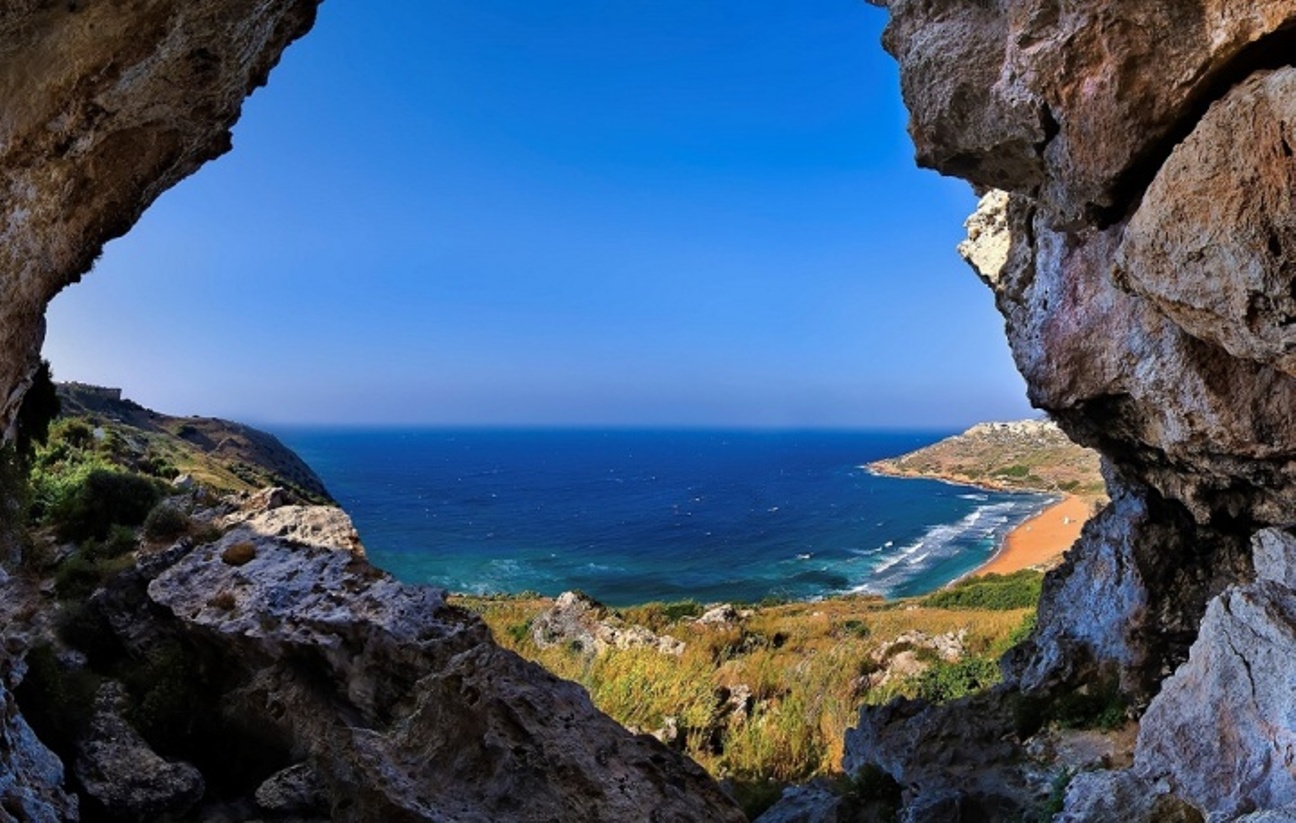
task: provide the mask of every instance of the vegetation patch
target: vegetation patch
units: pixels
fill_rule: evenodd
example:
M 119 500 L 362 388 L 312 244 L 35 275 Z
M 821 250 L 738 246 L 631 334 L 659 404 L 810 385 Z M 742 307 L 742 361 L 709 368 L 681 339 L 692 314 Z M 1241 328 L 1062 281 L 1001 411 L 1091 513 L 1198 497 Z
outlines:
M 917 677 L 917 696 L 931 702 L 938 703 L 956 699 L 981 691 L 1000 682 L 1001 675 L 997 660 L 974 656 L 951 662 L 937 661 Z
M 1043 575 L 1039 572 L 1027 569 L 1006 575 L 990 574 L 965 578 L 922 599 L 922 604 L 930 608 L 985 610 L 1008 610 L 1032 608 L 1038 603 L 1042 586 Z
M 987 686 L 998 680 L 997 657 L 1021 629 L 1030 609 L 933 609 L 920 600 L 886 601 L 873 597 L 851 597 L 759 607 L 738 623 L 707 625 L 694 619 L 705 607 L 700 604 L 670 610 L 659 604 L 621 610 L 620 615 L 630 625 L 651 620 L 653 632 L 670 635 L 686 644 L 680 656 L 661 654 L 652 649 L 609 649 L 596 655 L 559 646 L 539 650 L 532 639 L 529 623 L 553 602 L 537 596 L 491 597 L 454 596 L 453 602 L 481 615 L 500 644 L 585 687 L 596 705 L 623 725 L 658 735 L 689 755 L 717 778 L 729 780 L 748 814 L 775 800 L 783 785 L 840 774 L 844 731 L 856 723 L 861 704 L 883 702 L 898 696 L 949 699 Z M 929 675 L 891 678 L 885 685 L 870 687 L 867 675 L 878 669 L 881 648 L 907 632 L 941 635 L 965 630 L 966 659 L 948 664 L 927 653 Z
M 46 518 L 54 527 L 60 539 L 76 541 L 105 538 L 114 525 L 140 526 L 161 495 L 154 481 L 139 475 L 114 470 L 92 467 L 82 476 L 72 475 L 72 483 L 64 485 L 46 512 Z
M 64 667 L 58 659 L 55 649 L 46 643 L 31 649 L 26 656 L 27 672 L 22 682 L 13 692 L 26 719 L 40 738 L 68 763 L 74 751 L 74 742 L 88 726 L 93 714 L 94 699 L 101 681 L 98 676 L 84 669 Z
M 174 540 L 189 533 L 192 527 L 192 522 L 189 516 L 177 507 L 166 502 L 162 502 L 155 506 L 148 514 L 143 523 L 143 533 L 149 540 Z

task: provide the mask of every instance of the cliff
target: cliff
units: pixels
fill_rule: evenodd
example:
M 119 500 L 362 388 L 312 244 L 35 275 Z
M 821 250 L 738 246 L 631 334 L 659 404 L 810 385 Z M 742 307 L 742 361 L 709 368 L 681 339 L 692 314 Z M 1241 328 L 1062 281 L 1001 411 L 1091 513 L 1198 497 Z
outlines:
M 1040 786 L 1011 761 L 1020 754 L 1007 714 L 1026 701 L 1063 699 L 1113 676 L 1142 721 L 1134 769 L 1084 777 L 1067 793 L 1064 820 L 1223 819 L 1296 801 L 1296 779 L 1282 761 L 1296 731 L 1282 693 L 1291 646 L 1293 596 L 1285 584 L 1257 582 L 1258 547 L 1267 540 L 1290 550 L 1286 534 L 1296 525 L 1296 372 L 1292 356 L 1296 228 L 1296 70 L 1290 66 L 1296 4 L 1287 0 L 1176 3 L 1025 0 L 956 4 L 916 0 L 891 0 L 884 46 L 897 59 L 918 163 L 968 180 L 984 194 L 961 252 L 993 292 L 1030 398 L 1073 438 L 1104 456 L 1111 502 L 1088 526 L 1063 565 L 1046 578 L 1036 632 L 1004 660 L 1008 686 L 974 704 L 865 713 L 853 745 L 853 764 L 878 763 L 908 787 L 909 818 L 978 819 L 1028 807 Z M 962 724 L 960 746 L 985 742 L 981 771 L 934 770 L 918 761 Z M 1224 661 L 1245 678 L 1202 674 L 1209 661 Z
M 268 486 L 287 487 L 302 496 L 323 504 L 333 502 L 322 481 L 304 461 L 272 435 L 237 422 L 207 417 L 178 417 L 161 414 L 122 397 L 122 390 L 75 383 L 55 384 L 63 418 L 77 416 L 114 437 L 122 452 L 117 458 L 135 468 L 165 466 L 171 479 L 181 474 L 218 492 L 255 491 Z

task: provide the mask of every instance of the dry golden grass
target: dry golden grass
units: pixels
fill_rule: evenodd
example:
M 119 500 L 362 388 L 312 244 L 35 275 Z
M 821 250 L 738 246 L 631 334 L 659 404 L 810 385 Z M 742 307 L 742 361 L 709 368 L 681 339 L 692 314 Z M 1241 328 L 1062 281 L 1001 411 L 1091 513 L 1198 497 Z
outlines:
M 870 691 L 861 677 L 875 651 L 904 632 L 915 630 L 935 635 L 967 629 L 968 655 L 988 657 L 1000 654 L 1032 610 L 958 610 L 925 608 L 916 600 L 885 602 L 878 598 L 854 597 L 756 608 L 739 626 L 705 626 L 687 617 L 664 623 L 660 606 L 622 610 L 624 619 L 648 617 L 653 629 L 686 642 L 684 653 L 677 658 L 650 650 L 608 650 L 594 657 L 566 647 L 537 648 L 530 635 L 530 622 L 552 602 L 537 597 L 499 598 L 455 597 L 455 602 L 482 615 L 500 643 L 563 677 L 582 684 L 600 709 L 626 726 L 643 731 L 661 730 L 672 717 L 680 735 L 677 745 L 715 776 L 751 781 L 795 781 L 839 772 L 844 731 L 855 724 L 860 705 L 916 692 L 917 681 L 906 681 Z M 749 688 L 753 704 L 749 715 L 727 711 L 723 699 L 733 689 Z

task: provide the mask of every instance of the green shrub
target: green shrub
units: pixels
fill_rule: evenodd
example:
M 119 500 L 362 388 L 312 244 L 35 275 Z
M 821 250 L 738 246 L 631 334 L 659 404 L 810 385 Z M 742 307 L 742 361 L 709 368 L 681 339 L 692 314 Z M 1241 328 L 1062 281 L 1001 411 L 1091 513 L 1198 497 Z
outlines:
M 81 553 L 90 559 L 97 561 L 114 559 L 134 551 L 137 547 L 137 538 L 134 529 L 119 524 L 115 524 L 110 527 L 108 534 L 101 540 L 88 540 L 82 545 Z
M 93 557 L 82 551 L 78 551 L 58 566 L 54 576 L 56 591 L 59 598 L 65 600 L 76 600 L 85 599 L 104 583 L 108 578 L 132 566 L 134 561 L 127 555 L 112 557 Z
M 886 820 L 895 820 L 902 803 L 903 788 L 890 774 L 874 764 L 865 764 L 853 776 L 843 780 L 842 793 L 849 805 L 856 808 L 865 807 L 873 812 L 867 819 Z
M 158 501 L 160 493 L 153 481 L 138 475 L 96 468 L 89 471 L 82 482 L 65 495 L 47 512 L 46 518 L 55 528 L 61 539 L 79 541 L 91 538 L 104 539 L 114 524 L 138 527 Z
M 102 573 L 98 563 L 85 555 L 78 553 L 63 562 L 55 573 L 56 592 L 61 599 L 83 599 L 89 596 L 99 585 L 102 579 Z
M 968 657 L 955 662 L 937 662 L 917 676 L 917 697 L 936 703 L 957 699 L 982 690 L 999 682 L 1001 675 L 997 661 L 982 657 Z
M 695 600 L 667 602 L 650 602 L 640 606 L 624 610 L 622 616 L 627 622 L 645 627 L 659 633 L 686 617 L 697 617 L 703 613 L 703 606 Z
M 94 699 L 100 683 L 99 678 L 88 670 L 63 668 L 50 644 L 42 644 L 31 649 L 26 656 L 27 672 L 22 682 L 13 692 L 25 717 L 40 738 L 67 761 L 74 750 L 74 742 L 86 728 L 92 716 Z
M 1008 610 L 1034 607 L 1038 602 L 1041 590 L 1043 575 L 1039 572 L 1027 569 L 1007 575 L 991 574 L 967 578 L 924 598 L 920 604 L 930 608 L 992 610 Z
M 1094 728 L 1113 730 L 1122 726 L 1126 720 L 1126 701 L 1120 690 L 1118 677 L 1104 677 L 1097 682 L 1057 698 L 1049 708 L 1048 717 L 1060 727 L 1082 729 Z
M 156 648 L 139 667 L 126 674 L 125 682 L 134 699 L 127 713 L 127 718 L 146 740 L 162 753 L 178 752 L 187 743 L 201 712 L 201 696 L 198 685 L 202 680 L 193 660 L 177 642 Z
M 1073 691 L 1061 694 L 1021 693 L 1015 696 L 1013 706 L 1015 732 L 1020 739 L 1026 739 L 1048 725 L 1069 729 L 1088 729 L 1095 728 L 1111 731 L 1119 728 L 1127 722 L 1127 701 L 1120 689 L 1118 675 L 1105 673 L 1092 682 Z
M 85 450 L 94 447 L 94 436 L 93 429 L 84 419 L 73 417 L 57 421 L 51 426 L 48 438 L 51 445 L 62 443 L 72 448 Z
M 1028 639 L 1034 631 L 1037 624 L 1037 612 L 1031 610 L 1023 619 L 1021 624 L 1012 631 L 1007 641 L 1009 647 L 1018 645 Z
M 190 517 L 178 508 L 163 501 L 153 508 L 146 517 L 143 523 L 143 530 L 146 537 L 152 540 L 174 540 L 188 533 L 191 527 Z
M 862 639 L 868 638 L 871 634 L 871 630 L 867 623 L 862 620 L 856 619 L 847 619 L 841 624 L 841 628 L 845 634 Z
M 518 644 L 522 643 L 530 636 L 532 627 L 532 620 L 527 620 L 521 623 L 512 624 L 507 627 L 507 632 L 514 643 Z
M 748 780 L 731 779 L 727 782 L 732 795 L 749 820 L 754 820 L 771 807 L 779 800 L 787 784 L 775 780 L 755 778 Z

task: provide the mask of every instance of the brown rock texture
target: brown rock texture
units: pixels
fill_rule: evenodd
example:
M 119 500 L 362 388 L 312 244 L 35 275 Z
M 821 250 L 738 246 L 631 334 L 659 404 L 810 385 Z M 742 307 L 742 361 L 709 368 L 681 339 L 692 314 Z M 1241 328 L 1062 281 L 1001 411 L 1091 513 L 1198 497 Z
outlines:
M 231 147 L 230 130 L 249 91 L 263 84 L 285 46 L 311 28 L 319 0 L 221 0 L 199 3 L 178 0 L 121 0 L 114 2 L 51 2 L 47 0 L 16 0 L 0 5 L 0 245 L 0 399 L 0 426 L 8 440 L 16 409 L 35 369 L 44 332 L 44 310 L 51 297 L 89 271 L 105 242 L 124 233 L 160 193 Z
M 1030 399 L 1076 440 L 1103 453 L 1112 501 L 1046 581 L 1034 636 L 1005 659 L 1006 691 L 1054 695 L 1082 687 L 1101 671 L 1115 671 L 1136 712 L 1153 701 L 1202 633 L 1210 635 L 1200 659 L 1235 660 L 1224 643 L 1249 631 L 1281 636 L 1286 618 L 1251 568 L 1252 536 L 1266 529 L 1296 526 L 1296 130 L 1296 2 L 1289 0 L 1158 2 L 1151 0 L 1000 0 L 988 3 L 891 0 L 884 45 L 897 59 L 919 163 L 971 181 L 984 195 L 960 252 L 994 291 L 1015 360 L 1027 381 Z M 1261 703 L 1244 722 L 1225 723 L 1225 706 L 1205 684 L 1175 706 L 1192 707 L 1195 729 L 1228 727 L 1235 736 L 1227 748 L 1241 765 L 1211 790 L 1217 761 L 1173 740 L 1177 709 L 1150 710 L 1143 721 L 1147 741 L 1160 731 L 1171 743 L 1156 750 L 1142 743 L 1135 768 L 1169 794 L 1156 804 L 1181 804 L 1192 813 L 1228 816 L 1291 802 L 1274 781 L 1284 772 L 1262 752 L 1286 752 L 1294 721 L 1276 699 Z M 1282 653 L 1256 650 L 1250 671 L 1257 695 L 1285 693 Z M 1097 819 L 1103 782 L 1096 777 L 1068 808 L 1068 820 Z M 856 755 L 907 775 L 915 764 L 881 744 Z M 1169 682 L 1208 682 L 1199 665 Z M 940 792 L 941 777 L 928 775 L 918 794 Z M 917 726 L 935 728 L 931 709 L 915 713 Z M 886 725 L 866 712 L 861 729 Z M 941 715 L 955 723 L 959 710 L 946 708 Z

